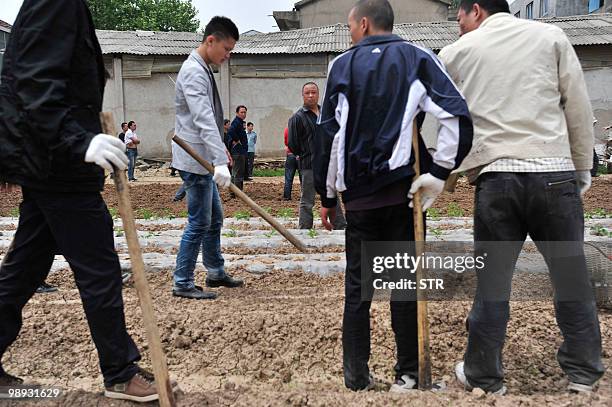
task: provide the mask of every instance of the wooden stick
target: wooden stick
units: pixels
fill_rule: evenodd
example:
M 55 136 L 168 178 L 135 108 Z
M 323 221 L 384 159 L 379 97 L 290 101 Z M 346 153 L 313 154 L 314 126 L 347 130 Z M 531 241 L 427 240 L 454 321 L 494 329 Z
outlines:
M 416 272 L 417 290 L 417 315 L 418 337 L 418 387 L 422 390 L 432 389 L 431 366 L 431 362 L 429 342 L 429 327 L 426 294 L 419 289 L 420 281 L 427 276 L 421 265 L 418 261 Z M 421 195 L 418 190 L 414 195 L 413 200 L 413 208 L 416 255 L 418 256 L 424 253 L 424 222 L 421 199 Z M 413 149 L 415 157 L 415 162 L 414 166 L 415 172 L 415 180 L 420 176 L 419 138 L 418 129 L 415 121 L 413 128 Z
M 175 407 L 176 405 L 171 387 L 165 355 L 162 346 L 148 283 L 146 279 L 143 260 L 129 194 L 126 175 L 123 170 L 115 170 L 113 176 L 119 199 L 119 209 L 124 229 L 130 256 L 134 282 L 137 291 L 142 312 L 143 320 L 151 353 L 151 357 L 156 384 L 159 396 L 159 404 L 163 407 Z M 102 112 L 100 116 L 103 132 L 111 135 L 115 135 L 115 125 L 112 113 Z
M 309 251 L 304 244 L 268 213 L 264 210 L 241 190 L 237 186 L 232 183 L 229 190 L 233 193 L 265 220 L 300 251 L 306 253 Z M 214 167 L 208 162 L 202 158 L 194 151 L 192 147 L 179 137 L 175 135 L 172 140 L 175 142 L 208 171 L 212 174 L 214 173 Z

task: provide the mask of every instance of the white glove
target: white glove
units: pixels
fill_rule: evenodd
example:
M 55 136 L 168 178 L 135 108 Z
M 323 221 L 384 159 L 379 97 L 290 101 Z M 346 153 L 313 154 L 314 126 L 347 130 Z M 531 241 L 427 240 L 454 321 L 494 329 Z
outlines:
M 425 173 L 417 178 L 412 184 L 408 196 L 411 200 L 409 206 L 413 208 L 413 198 L 415 193 L 420 189 L 422 208 L 423 212 L 430 208 L 435 200 L 443 190 L 445 185 L 445 181 L 435 177 L 428 173 Z
M 85 156 L 85 162 L 94 163 L 107 170 L 113 173 L 114 169 L 113 166 L 119 170 L 125 170 L 128 165 L 128 159 L 125 152 L 125 145 L 119 138 L 105 134 L 97 134 L 91 141 L 87 149 Z
M 213 179 L 218 186 L 222 188 L 228 188 L 231 183 L 231 176 L 227 165 L 219 165 L 214 168 L 214 172 Z
M 592 180 L 590 171 L 588 170 L 583 170 L 581 171 L 576 171 L 576 181 L 582 197 L 589 189 L 590 189 Z

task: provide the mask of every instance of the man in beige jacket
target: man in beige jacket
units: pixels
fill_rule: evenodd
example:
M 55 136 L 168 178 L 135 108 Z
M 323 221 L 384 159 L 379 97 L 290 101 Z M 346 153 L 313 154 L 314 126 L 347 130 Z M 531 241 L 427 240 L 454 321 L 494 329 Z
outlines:
M 476 387 L 498 394 L 505 393 L 502 353 L 509 314 L 510 287 L 515 263 L 527 234 L 535 241 L 546 260 L 555 292 L 554 299 L 557 321 L 565 339 L 557 354 L 558 361 L 570 380 L 569 390 L 590 392 L 604 371 L 601 359 L 601 334 L 583 253 L 584 223 L 581 196 L 590 188 L 593 144 L 592 111 L 579 61 L 564 31 L 553 25 L 515 18 L 510 14 L 506 0 L 461 0 L 458 12 L 461 39 L 441 50 L 440 57 L 452 78 L 466 98 L 475 125 L 472 150 L 457 171 L 465 171 L 476 186 L 474 228 L 476 251 L 489 253 L 488 266 L 478 273 L 478 289 L 468 320 L 468 342 L 463 361 L 456 366 L 456 376 L 468 389 Z

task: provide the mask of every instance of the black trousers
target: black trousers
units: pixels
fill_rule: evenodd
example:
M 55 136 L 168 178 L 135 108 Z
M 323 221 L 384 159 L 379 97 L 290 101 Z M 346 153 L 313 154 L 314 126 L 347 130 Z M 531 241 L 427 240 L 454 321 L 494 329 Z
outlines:
M 471 385 L 489 391 L 497 391 L 503 384 L 502 350 L 505 342 L 506 327 L 509 319 L 509 297 L 514 268 L 523 242 L 529 234 L 544 257 L 548 267 L 555 294 L 554 302 L 557 322 L 563 335 L 563 342 L 557 353 L 558 362 L 571 381 L 589 385 L 595 383 L 604 373 L 601 357 L 601 336 L 596 306 L 593 297 L 583 251 L 584 225 L 582 204 L 573 172 L 529 173 L 498 173 L 484 173 L 478 178 L 475 197 L 474 233 L 476 252 L 483 250 L 483 246 L 493 247 L 490 242 L 515 242 L 505 244 L 503 252 L 479 272 L 476 297 L 468 317 L 468 346 L 464 357 L 466 377 Z
M 343 362 L 345 386 L 353 390 L 365 389 L 369 380 L 369 372 L 368 363 L 370 355 L 370 311 L 371 301 L 362 299 L 362 284 L 372 284 L 372 273 L 366 273 L 367 280 L 362 282 L 361 265 L 361 243 L 367 241 L 414 241 L 413 213 L 407 202 L 400 205 L 361 211 L 346 211 L 347 226 L 346 231 L 346 252 L 347 266 L 345 276 L 345 301 L 343 323 Z M 395 336 L 397 351 L 397 362 L 395 366 L 396 379 L 407 374 L 417 379 L 418 369 L 417 304 L 413 301 L 390 301 L 392 326 Z
M 232 171 L 232 182 L 241 190 L 243 190 L 243 182 L 245 177 L 246 159 L 246 155 L 232 155 L 233 164 Z
M 48 275 L 56 253 L 64 255 L 74 274 L 92 337 L 98 352 L 100 366 L 106 386 L 127 381 L 138 371 L 136 363 L 141 357 L 133 341 L 127 332 L 125 324 L 120 263 L 114 248 L 113 222 L 105 204 L 98 192 L 77 193 L 51 193 L 24 189 L 18 227 L 13 241 L 0 267 L 0 361 L 7 348 L 16 340 L 22 325 L 22 309 Z

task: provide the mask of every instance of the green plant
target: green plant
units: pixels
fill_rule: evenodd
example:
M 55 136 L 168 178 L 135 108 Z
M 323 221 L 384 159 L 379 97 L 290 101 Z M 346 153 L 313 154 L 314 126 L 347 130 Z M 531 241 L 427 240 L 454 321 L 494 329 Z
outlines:
M 253 176 L 256 177 L 273 177 L 284 176 L 284 168 L 272 168 L 274 169 L 266 168 L 254 168 L 253 171 Z
M 186 210 L 181 210 L 178 215 L 179 217 L 183 218 L 187 218 L 188 216 L 188 211 Z
M 314 239 L 315 238 L 319 235 L 318 234 L 316 230 L 314 229 L 309 229 L 308 233 L 307 233 L 309 237 Z
M 173 210 L 171 210 L 167 208 L 163 208 L 159 215 L 159 218 L 168 219 L 174 219 L 175 217 L 172 211 Z
M 290 218 L 295 216 L 295 212 L 293 208 L 282 208 L 277 211 L 277 215 L 283 218 Z
M 313 219 L 320 219 L 320 212 L 317 210 L 313 210 Z
M 263 208 L 262 208 L 266 213 L 271 214 L 273 213 L 273 208 L 271 207 L 265 207 Z
M 277 234 L 278 233 L 274 230 L 270 230 L 270 231 L 264 234 L 265 237 L 270 238 Z
M 586 219 L 603 218 L 607 218 L 612 217 L 612 213 L 608 213 L 605 209 L 601 208 L 597 208 L 592 211 L 589 211 L 585 212 L 584 217 Z
M 117 219 L 119 215 L 119 212 L 117 208 L 109 208 L 109 212 L 113 219 Z
M 438 228 L 432 228 L 428 231 L 433 235 L 437 237 L 441 236 L 442 234 L 442 229 Z
M 237 220 L 249 220 L 251 217 L 252 216 L 250 212 L 245 210 L 243 211 L 238 211 L 234 213 L 234 218 Z
M 439 220 L 441 216 L 439 210 L 435 208 L 428 208 L 427 211 L 427 218 L 428 218 L 435 221 Z
M 149 220 L 155 217 L 155 216 L 154 212 L 146 208 L 142 208 L 137 211 L 137 217 L 145 220 Z
M 612 231 L 609 231 L 608 229 L 601 225 L 596 225 L 591 227 L 591 234 L 592 234 L 596 236 L 600 236 L 612 238 Z
M 447 215 L 450 217 L 462 217 L 464 216 L 464 212 L 462 208 L 455 202 L 450 202 L 447 208 Z
M 229 230 L 224 233 L 223 234 L 224 237 L 230 237 L 228 238 L 237 237 L 238 234 L 236 229 L 234 228 L 230 228 Z
M 117 237 L 121 237 L 124 236 L 124 232 L 122 228 L 120 227 L 116 227 L 114 228 L 115 232 L 115 236 Z
M 19 207 L 15 207 L 17 208 L 12 208 L 9 212 L 9 216 L 12 217 L 19 217 L 20 212 Z

